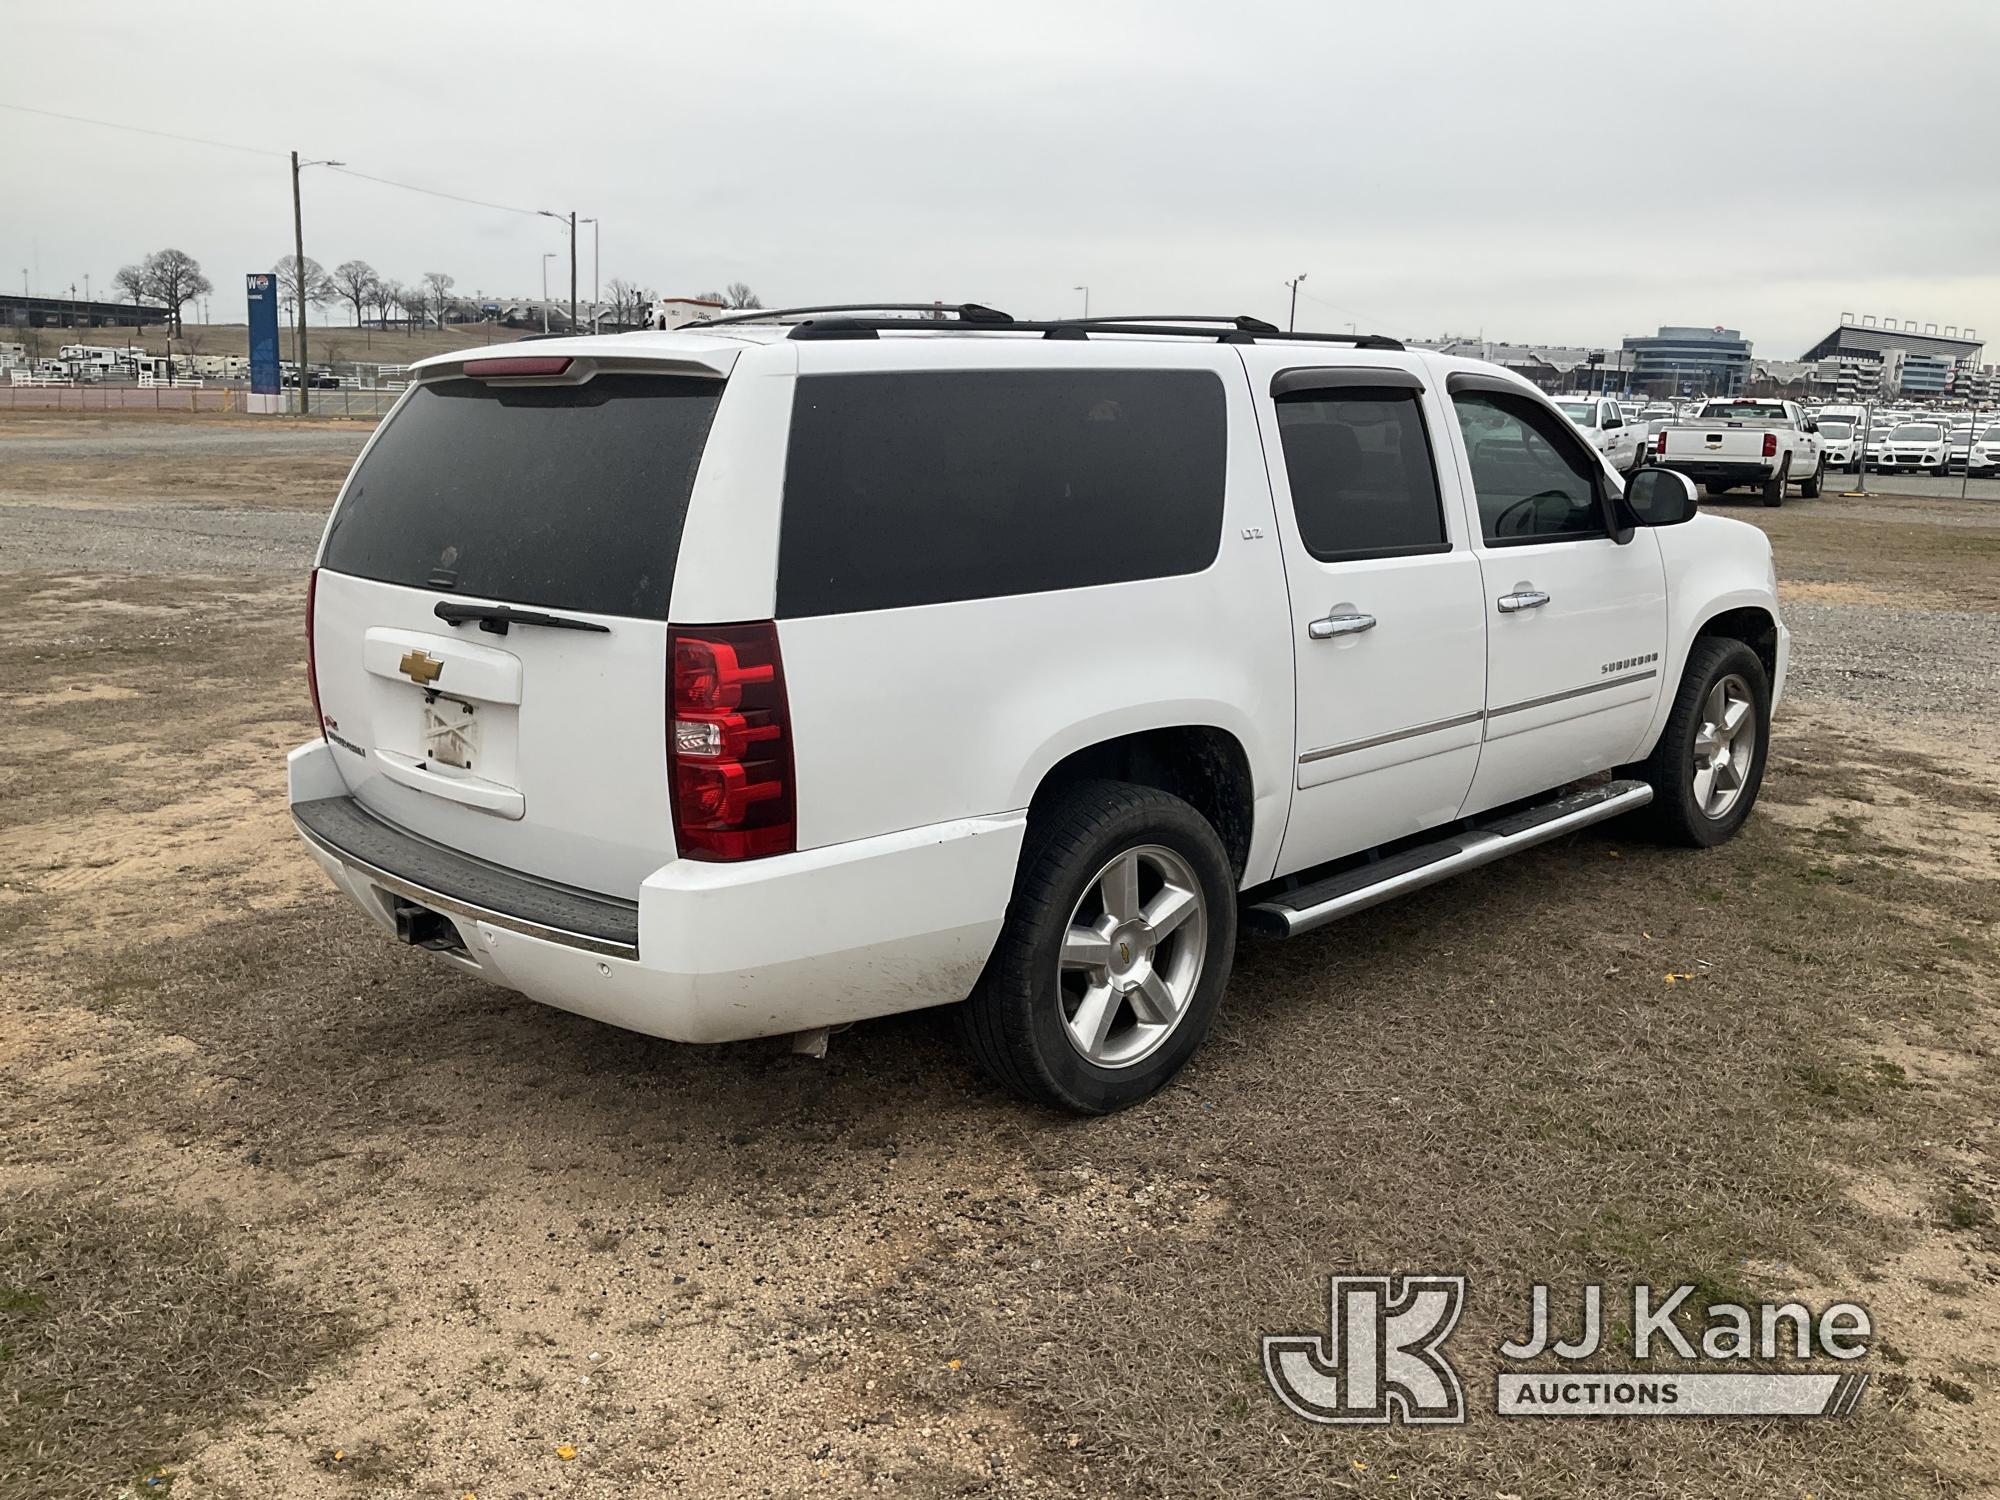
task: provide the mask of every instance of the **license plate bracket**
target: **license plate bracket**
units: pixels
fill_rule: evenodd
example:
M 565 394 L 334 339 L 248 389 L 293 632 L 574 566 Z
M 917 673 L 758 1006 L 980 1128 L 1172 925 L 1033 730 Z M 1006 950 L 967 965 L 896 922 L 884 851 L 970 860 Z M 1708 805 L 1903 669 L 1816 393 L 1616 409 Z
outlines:
M 435 765 L 470 772 L 474 770 L 480 751 L 480 724 L 475 706 L 465 701 L 427 693 L 422 708 L 422 734 L 424 758 Z

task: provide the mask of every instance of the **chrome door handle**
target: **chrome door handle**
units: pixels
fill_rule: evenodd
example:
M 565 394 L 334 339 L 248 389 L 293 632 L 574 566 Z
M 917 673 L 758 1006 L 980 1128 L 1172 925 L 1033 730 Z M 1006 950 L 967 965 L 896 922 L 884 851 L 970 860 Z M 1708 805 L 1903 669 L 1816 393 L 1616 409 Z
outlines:
M 1376 617 L 1370 614 L 1351 613 L 1330 615 L 1326 618 L 1310 621 L 1308 628 L 1309 637 L 1316 640 L 1323 640 L 1342 635 L 1356 634 L 1370 630 L 1377 624 Z
M 1499 597 L 1497 601 L 1499 610 L 1505 614 L 1539 608 L 1551 602 L 1551 597 L 1548 593 L 1537 590 L 1520 590 Z

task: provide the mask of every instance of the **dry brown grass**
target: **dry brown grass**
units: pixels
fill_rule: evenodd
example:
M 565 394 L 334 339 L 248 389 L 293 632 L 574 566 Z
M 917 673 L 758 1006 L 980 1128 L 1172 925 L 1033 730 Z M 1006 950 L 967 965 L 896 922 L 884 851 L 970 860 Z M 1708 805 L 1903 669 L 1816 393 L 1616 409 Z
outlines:
M 1985 611 L 2000 609 L 2000 506 L 1991 501 L 1889 496 L 1850 501 L 1831 496 L 1774 510 L 1738 505 L 1718 510 L 1761 527 L 1771 536 L 1781 578 L 1787 584 L 1859 584 L 1871 597 L 1857 602 L 1923 603 Z
M 0 1195 L 0 1495 L 16 1500 L 111 1493 L 159 1474 L 191 1432 L 215 1425 L 254 1400 L 284 1396 L 355 1336 L 346 1320 L 256 1262 L 253 1242 L 225 1221 L 101 1188 L 69 1187 Z

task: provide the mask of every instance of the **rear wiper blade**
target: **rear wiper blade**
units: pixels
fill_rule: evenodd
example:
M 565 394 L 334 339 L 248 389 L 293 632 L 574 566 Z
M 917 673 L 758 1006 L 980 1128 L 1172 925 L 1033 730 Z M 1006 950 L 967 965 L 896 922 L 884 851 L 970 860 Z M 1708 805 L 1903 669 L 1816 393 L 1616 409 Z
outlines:
M 442 601 L 433 608 L 436 617 L 455 627 L 464 622 L 476 620 L 484 631 L 505 635 L 510 625 L 527 625 L 603 633 L 610 633 L 610 627 L 598 623 L 555 615 L 540 611 L 519 609 L 508 605 L 489 605 Z

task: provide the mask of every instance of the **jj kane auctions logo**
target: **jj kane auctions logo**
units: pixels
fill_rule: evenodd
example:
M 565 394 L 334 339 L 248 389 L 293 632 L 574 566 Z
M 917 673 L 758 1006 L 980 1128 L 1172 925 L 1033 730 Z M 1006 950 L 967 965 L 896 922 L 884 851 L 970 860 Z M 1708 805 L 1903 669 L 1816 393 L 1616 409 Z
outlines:
M 1585 1372 L 1560 1367 L 1605 1352 L 1602 1286 L 1583 1288 L 1580 1324 L 1573 1339 L 1557 1338 L 1552 1327 L 1548 1286 L 1532 1287 L 1526 1336 L 1499 1345 L 1501 1358 L 1511 1363 L 1555 1359 L 1556 1370 L 1503 1370 L 1496 1379 L 1495 1410 L 1501 1416 L 1842 1416 L 1854 1410 L 1868 1381 L 1867 1373 L 1654 1369 L 1646 1363 L 1664 1352 L 1684 1361 L 1855 1360 L 1865 1355 L 1872 1328 L 1867 1310 L 1852 1302 L 1833 1303 L 1816 1315 L 1802 1303 L 1710 1304 L 1693 1339 L 1676 1321 L 1676 1314 L 1692 1313 L 1693 1286 L 1678 1286 L 1662 1296 L 1645 1284 L 1631 1289 L 1631 1358 L 1637 1369 Z M 1327 1332 L 1263 1336 L 1265 1376 L 1278 1399 L 1297 1416 L 1314 1423 L 1461 1424 L 1467 1419 L 1463 1382 L 1443 1349 L 1463 1310 L 1467 1284 L 1461 1275 L 1331 1277 Z

